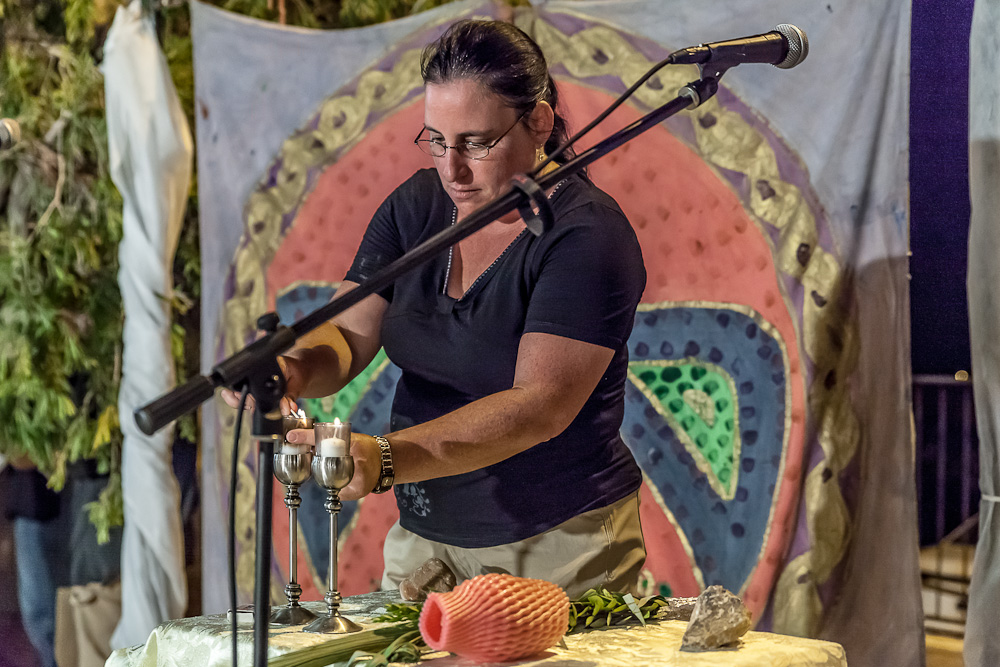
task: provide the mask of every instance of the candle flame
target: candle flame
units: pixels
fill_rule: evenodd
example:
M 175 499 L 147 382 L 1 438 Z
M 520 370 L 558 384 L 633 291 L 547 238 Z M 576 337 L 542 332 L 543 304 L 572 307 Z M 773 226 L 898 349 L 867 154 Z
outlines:
M 339 419 L 339 417 L 335 417 L 333 423 L 335 425 L 341 425 L 342 423 Z

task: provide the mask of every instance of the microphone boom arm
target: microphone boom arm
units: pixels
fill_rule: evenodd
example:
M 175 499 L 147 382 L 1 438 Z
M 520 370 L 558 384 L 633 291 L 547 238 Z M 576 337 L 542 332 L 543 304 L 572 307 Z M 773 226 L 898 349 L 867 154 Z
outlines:
M 526 202 L 528 197 L 516 187 L 478 209 L 463 221 L 439 233 L 412 249 L 349 292 L 333 300 L 288 326 L 280 326 L 215 366 L 207 376 L 200 375 L 134 411 L 136 422 L 144 433 L 151 434 L 212 397 L 215 388 L 223 386 L 239 390 L 246 381 L 251 370 L 264 358 L 273 358 L 292 347 L 298 338 L 392 283 L 399 277 Z M 698 106 L 716 93 L 720 74 L 701 78 L 685 86 L 677 97 L 603 140 L 554 170 L 536 179 L 538 186 L 544 190 L 581 171 L 601 157 L 682 110 Z

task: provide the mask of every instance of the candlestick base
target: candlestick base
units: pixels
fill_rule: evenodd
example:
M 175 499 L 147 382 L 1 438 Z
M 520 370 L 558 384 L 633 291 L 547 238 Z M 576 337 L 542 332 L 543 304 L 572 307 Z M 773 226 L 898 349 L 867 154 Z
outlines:
M 273 610 L 270 619 L 272 624 L 279 625 L 303 625 L 317 619 L 317 614 L 305 608 L 298 605 L 291 605 L 279 608 Z
M 357 632 L 363 629 L 360 625 L 337 613 L 331 616 L 325 616 L 318 618 L 303 629 L 304 632 L 324 634 L 344 634 Z

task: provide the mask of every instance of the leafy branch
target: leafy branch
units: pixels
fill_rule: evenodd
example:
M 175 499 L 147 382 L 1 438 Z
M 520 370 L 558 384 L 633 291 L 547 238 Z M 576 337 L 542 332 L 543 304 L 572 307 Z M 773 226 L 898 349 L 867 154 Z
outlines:
M 602 588 L 589 590 L 576 600 L 571 602 L 570 606 L 568 634 L 588 629 L 623 625 L 636 622 L 645 625 L 647 620 L 654 618 L 659 608 L 668 606 L 667 600 L 663 596 L 655 595 L 644 597 L 637 601 L 631 594 L 613 592 Z
M 659 595 L 651 595 L 637 600 L 630 594 L 613 592 L 602 587 L 596 589 L 592 588 L 570 603 L 567 635 L 584 629 L 623 625 L 634 622 L 644 625 L 647 620 L 655 618 L 659 609 L 670 606 L 666 597 Z M 414 628 L 418 626 L 420 614 L 422 609 L 423 602 L 406 602 L 386 605 L 386 613 L 374 619 L 375 621 L 408 624 Z

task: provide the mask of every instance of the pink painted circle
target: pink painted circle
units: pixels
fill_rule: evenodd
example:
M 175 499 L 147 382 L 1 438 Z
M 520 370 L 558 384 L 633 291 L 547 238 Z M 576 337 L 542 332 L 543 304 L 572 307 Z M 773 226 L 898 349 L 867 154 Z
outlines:
M 641 244 L 648 276 L 643 303 L 692 301 L 742 305 L 753 309 L 771 324 L 786 344 L 791 392 L 791 428 L 781 484 L 771 511 L 771 523 L 760 561 L 744 590 L 744 600 L 757 617 L 765 606 L 793 532 L 803 466 L 805 398 L 793 316 L 785 302 L 768 241 L 729 185 L 693 150 L 660 125 L 590 167 L 591 178 L 618 201 L 633 224 Z M 322 173 L 267 270 L 268 300 L 273 309 L 277 294 L 295 282 L 339 283 L 348 269 L 369 220 L 382 200 L 417 169 L 432 166 L 431 160 L 409 143 L 422 123 L 423 105 L 419 98 L 370 129 L 365 137 Z M 656 532 L 647 534 L 648 566 L 656 580 L 668 582 L 676 595 L 696 595 L 699 587 L 683 538 L 667 518 L 668 510 L 644 488 L 642 510 L 644 526 Z M 383 533 L 396 517 L 391 503 L 362 503 L 357 524 L 344 545 L 352 557 L 341 561 L 344 594 L 362 593 L 381 578 Z M 611 103 L 609 95 L 565 80 L 559 86 L 572 127 L 579 127 Z M 640 115 L 625 105 L 604 126 L 620 128 Z M 287 549 L 276 548 L 280 566 L 287 572 Z M 287 521 L 286 512 L 275 510 L 276 523 Z M 608 133 L 598 129 L 594 141 Z

